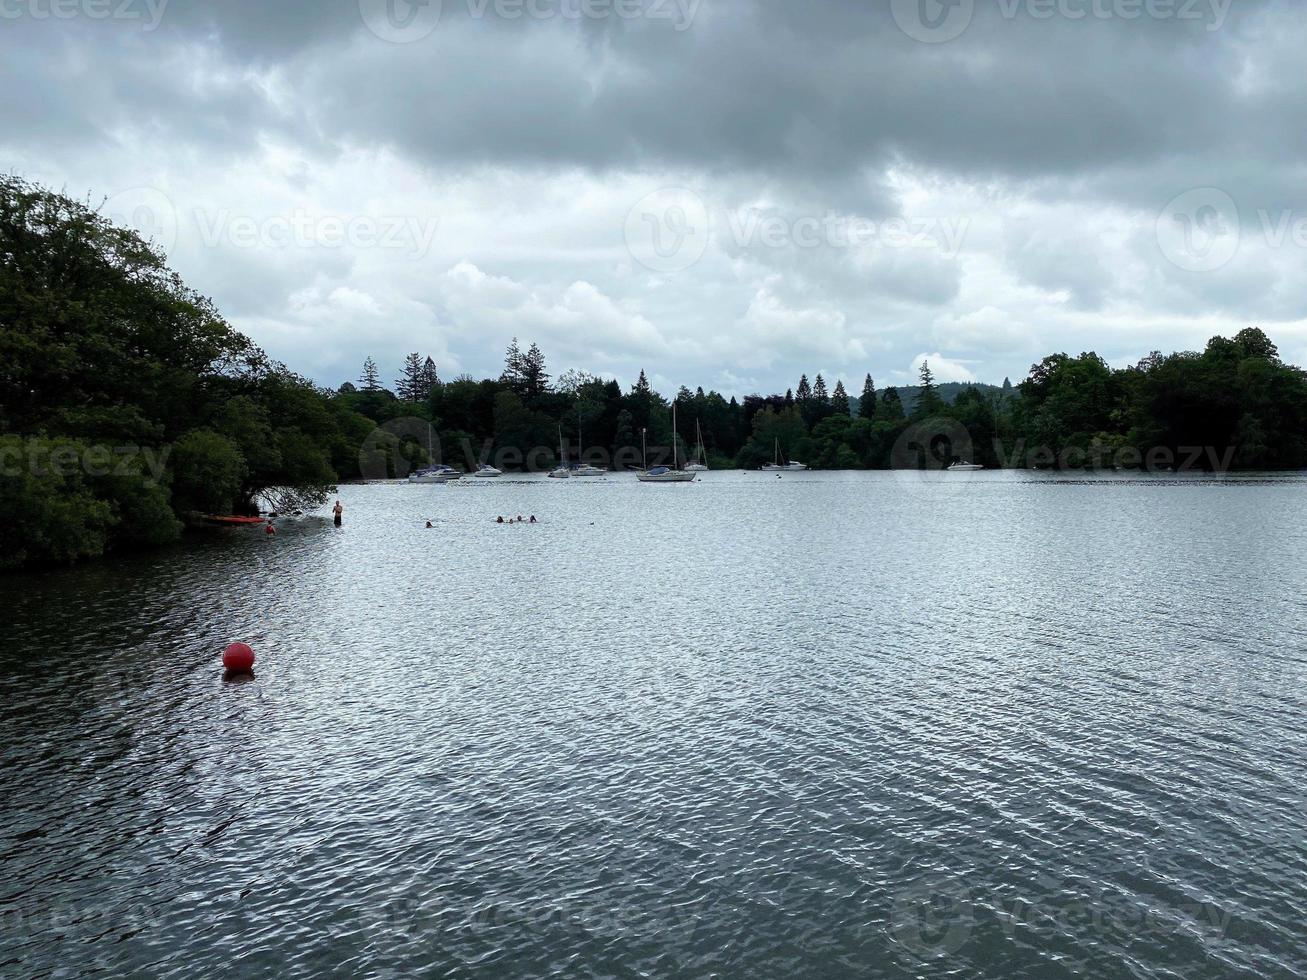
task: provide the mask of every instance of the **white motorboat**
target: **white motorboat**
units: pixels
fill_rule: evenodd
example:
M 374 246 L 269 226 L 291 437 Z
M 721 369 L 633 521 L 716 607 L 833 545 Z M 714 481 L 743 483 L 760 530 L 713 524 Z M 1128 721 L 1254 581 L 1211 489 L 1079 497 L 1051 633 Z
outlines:
M 582 463 L 573 469 L 571 475 L 575 477 L 599 477 L 609 475 L 606 469 Z
M 704 447 L 700 423 L 698 419 L 696 421 L 697 450 L 694 462 L 690 462 L 685 466 L 685 470 L 689 472 L 708 472 L 710 468 L 706 463 L 706 453 Z
M 450 467 L 441 465 L 427 468 L 409 475 L 408 482 L 412 484 L 442 484 L 451 482 L 461 479 L 464 474 Z
M 948 472 L 971 472 L 980 471 L 986 469 L 983 465 L 971 463 L 966 461 L 960 461 L 952 464 L 948 468 Z
M 487 464 L 482 464 L 473 475 L 476 478 L 481 478 L 485 479 L 492 478 L 498 478 L 503 475 L 502 471 Z
M 803 472 L 809 470 L 806 465 L 797 461 L 790 461 L 783 463 L 780 449 L 779 440 L 777 438 L 775 448 L 775 462 L 766 464 L 761 468 L 765 472 Z
M 463 473 L 448 466 L 434 463 L 434 443 L 432 429 L 428 425 L 428 460 L 432 461 L 430 465 L 411 474 L 407 478 L 410 484 L 441 484 L 451 482 L 462 478 Z

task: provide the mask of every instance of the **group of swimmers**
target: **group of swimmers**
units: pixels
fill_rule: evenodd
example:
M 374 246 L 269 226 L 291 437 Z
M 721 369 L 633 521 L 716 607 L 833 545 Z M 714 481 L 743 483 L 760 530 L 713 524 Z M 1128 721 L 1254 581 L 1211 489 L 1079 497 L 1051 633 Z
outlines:
M 528 519 L 519 515 L 515 518 L 506 518 L 502 516 L 498 517 L 496 523 L 501 525 L 524 524 L 537 525 L 539 522 L 533 514 Z M 426 521 L 426 529 L 433 529 L 436 527 L 431 519 Z

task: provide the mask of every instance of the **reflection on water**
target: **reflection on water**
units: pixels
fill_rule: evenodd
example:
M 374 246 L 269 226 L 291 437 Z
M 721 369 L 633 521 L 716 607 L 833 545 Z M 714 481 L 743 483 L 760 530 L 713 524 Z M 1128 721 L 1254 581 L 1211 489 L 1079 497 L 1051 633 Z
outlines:
M 227 971 L 440 976 L 1297 976 L 1306 971 L 1307 848 L 1304 844 L 1304 484 L 1300 479 L 1066 478 L 1027 474 L 711 474 L 694 486 L 533 479 L 343 488 L 345 528 L 319 517 L 283 522 L 278 536 L 222 531 L 166 552 L 7 581 L 10 634 L 2 655 L 0 973 L 37 976 L 101 971 L 183 976 Z M 218 656 L 231 639 L 247 639 L 260 654 L 256 678 L 224 683 Z M 541 517 L 537 527 L 494 525 L 498 514 Z

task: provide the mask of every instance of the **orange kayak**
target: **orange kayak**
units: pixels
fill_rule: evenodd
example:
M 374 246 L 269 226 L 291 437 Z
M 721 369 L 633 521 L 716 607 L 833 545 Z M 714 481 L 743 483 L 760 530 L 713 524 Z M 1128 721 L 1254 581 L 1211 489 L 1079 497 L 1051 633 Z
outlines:
M 265 519 L 261 517 L 222 516 L 216 515 L 201 515 L 201 519 L 209 523 L 224 525 L 234 525 L 238 526 L 257 525 L 265 523 Z

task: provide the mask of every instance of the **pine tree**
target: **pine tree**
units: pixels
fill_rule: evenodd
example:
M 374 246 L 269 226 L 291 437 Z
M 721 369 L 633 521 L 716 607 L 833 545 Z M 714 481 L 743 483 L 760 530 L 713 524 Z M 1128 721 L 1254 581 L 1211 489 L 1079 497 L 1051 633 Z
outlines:
M 437 367 L 433 359 L 428 355 L 421 370 L 418 400 L 426 402 L 441 383 L 438 376 Z
M 521 372 L 526 393 L 530 397 L 539 397 L 547 391 L 550 378 L 545 369 L 545 359 L 542 350 L 533 342 L 527 353 L 522 360 Z
M 837 381 L 832 398 L 832 405 L 836 414 L 847 416 L 851 415 L 851 408 L 849 398 L 841 379 Z
M 812 391 L 812 398 L 817 405 L 824 407 L 830 405 L 830 398 L 826 384 L 822 375 L 819 373 L 816 377 Z
M 812 398 L 812 388 L 805 374 L 803 374 L 794 393 L 794 398 L 800 405 L 804 405 Z
M 876 412 L 876 393 L 872 377 L 868 372 L 865 379 L 863 388 L 859 403 L 859 416 L 869 420 L 874 419 Z
M 402 401 L 415 402 L 420 400 L 420 394 L 422 374 L 422 362 L 419 354 L 415 352 L 406 356 L 401 376 L 396 382 L 396 394 Z
M 641 370 L 637 381 L 633 387 L 632 394 L 640 396 L 647 396 L 651 394 L 651 385 L 647 378 L 645 371 Z
M 505 355 L 505 368 L 500 378 L 501 382 L 506 384 L 515 392 L 519 394 L 523 393 L 525 387 L 524 378 L 524 360 L 516 337 L 513 337 Z
M 787 389 L 784 401 L 786 406 L 794 405 L 795 397 L 793 389 Z
M 920 392 L 916 408 L 915 414 L 921 417 L 928 417 L 936 414 L 942 410 L 943 404 L 934 381 L 933 374 L 929 368 L 928 361 L 924 360 L 920 369 Z
M 896 388 L 890 386 L 882 394 L 878 413 L 881 419 L 887 421 L 897 421 L 904 419 L 904 412 L 901 399 Z
M 374 392 L 381 390 L 379 379 L 379 370 L 375 361 L 369 356 L 365 361 L 359 381 L 363 391 Z

